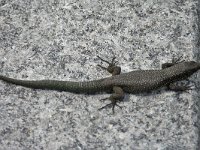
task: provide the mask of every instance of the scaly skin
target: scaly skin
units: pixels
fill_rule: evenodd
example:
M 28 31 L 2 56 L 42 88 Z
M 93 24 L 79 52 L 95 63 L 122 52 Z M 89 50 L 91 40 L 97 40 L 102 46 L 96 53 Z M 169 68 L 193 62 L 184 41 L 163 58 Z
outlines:
M 110 77 L 92 81 L 82 82 L 61 81 L 53 80 L 39 80 L 35 81 L 25 80 L 21 80 L 10 78 L 0 75 L 0 80 L 6 81 L 6 82 L 26 87 L 37 89 L 45 89 L 62 91 L 66 91 L 76 93 L 89 93 L 104 92 L 102 91 L 109 92 L 113 92 L 113 94 L 107 99 L 111 100 L 111 103 L 99 109 L 102 109 L 108 106 L 112 106 L 113 113 L 115 105 L 120 101 L 124 99 L 124 92 L 128 93 L 132 93 L 147 92 L 161 87 L 166 86 L 170 89 L 171 86 L 174 82 L 185 79 L 187 78 L 200 69 L 200 63 L 195 62 L 191 61 L 177 63 L 169 63 L 163 64 L 163 70 L 142 70 L 134 71 L 127 73 L 120 74 L 121 68 L 116 66 L 113 59 L 111 63 L 98 57 L 103 61 L 110 65 L 106 68 L 99 65 L 100 67 L 109 71 L 113 75 Z M 189 88 L 186 86 L 173 86 L 172 90 L 179 91 L 187 90 Z
M 105 85 L 103 85 L 103 79 L 99 80 L 90 81 L 86 82 L 78 82 L 66 81 L 48 80 L 36 80 L 38 81 L 30 80 L 19 80 L 11 78 L 6 77 L 4 76 L 0 76 L 0 80 L 6 81 L 6 82 L 22 86 L 35 89 L 44 89 L 51 90 L 64 91 L 76 93 L 87 93 L 92 94 L 97 92 L 106 91 L 107 91 L 113 87 L 108 87 Z

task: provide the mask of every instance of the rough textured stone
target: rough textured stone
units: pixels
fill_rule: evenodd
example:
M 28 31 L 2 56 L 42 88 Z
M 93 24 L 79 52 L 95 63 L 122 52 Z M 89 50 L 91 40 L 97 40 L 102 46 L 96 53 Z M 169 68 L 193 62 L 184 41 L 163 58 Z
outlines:
M 115 55 L 124 72 L 136 69 L 158 69 L 162 63 L 171 61 L 172 57 L 182 57 L 187 60 L 199 59 L 199 41 L 198 0 L 171 0 L 167 1 L 161 0 L 92 0 L 61 0 L 57 1 L 51 0 L 46 1 L 42 0 L 1 0 L 0 5 L 0 73 L 11 77 L 23 79 L 51 79 L 79 81 L 101 78 L 110 75 L 95 66 L 100 62 L 96 55 L 110 59 Z M 193 150 L 198 149 L 199 135 L 199 94 L 200 83 L 199 74 L 190 79 L 198 88 L 188 93 L 177 93 L 169 91 L 159 90 L 150 94 L 128 95 L 125 102 L 121 104 L 124 110 L 116 109 L 116 114 L 112 115 L 111 109 L 100 111 L 96 110 L 103 105 L 99 100 L 108 96 L 107 94 L 93 95 L 80 95 L 64 92 L 35 90 L 0 82 L 0 149 L 4 150 L 33 149 L 63 150 L 68 149 L 111 149 L 116 150 L 121 149 L 148 150 Z

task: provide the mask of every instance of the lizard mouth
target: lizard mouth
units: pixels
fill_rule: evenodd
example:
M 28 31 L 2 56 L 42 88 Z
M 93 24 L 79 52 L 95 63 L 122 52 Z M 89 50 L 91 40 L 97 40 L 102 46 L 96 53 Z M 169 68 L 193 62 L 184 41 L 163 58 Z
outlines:
M 195 64 L 191 65 L 194 67 L 191 67 L 191 70 L 195 71 L 195 72 L 199 70 L 200 70 L 200 63 L 198 62 L 192 62 Z M 193 69 L 192 70 L 192 68 L 193 68 Z
M 198 71 L 200 68 L 200 63 L 199 62 L 191 61 L 189 63 L 192 67 L 190 68 L 196 68 Z
M 197 68 L 198 71 L 200 68 L 200 63 L 198 62 L 196 62 Z

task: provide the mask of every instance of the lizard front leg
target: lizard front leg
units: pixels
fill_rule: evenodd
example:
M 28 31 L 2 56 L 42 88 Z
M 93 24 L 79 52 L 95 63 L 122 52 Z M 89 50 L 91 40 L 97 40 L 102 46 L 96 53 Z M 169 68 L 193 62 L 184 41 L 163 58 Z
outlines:
M 124 98 L 124 92 L 122 88 L 117 86 L 114 86 L 113 89 L 114 93 L 108 98 L 102 99 L 103 100 L 107 100 L 107 99 L 111 101 L 112 102 L 98 109 L 99 110 L 101 110 L 108 107 L 112 107 L 113 115 L 115 111 L 114 110 L 115 106 L 117 106 L 122 109 L 122 107 L 117 104 L 117 103 L 122 101 Z
M 162 69 L 164 69 L 172 66 L 178 63 L 183 62 L 181 60 L 183 56 L 181 56 L 177 58 L 173 57 L 172 60 L 172 62 L 170 63 L 166 63 L 162 64 Z
M 183 83 L 180 85 L 179 85 L 176 83 L 169 83 L 171 84 L 167 85 L 167 88 L 170 90 L 178 92 L 180 91 L 180 92 L 184 91 L 182 92 L 186 91 L 194 89 L 191 87 L 194 87 L 188 84 L 190 83 Z
M 97 56 L 100 60 L 107 63 L 108 65 L 108 67 L 104 67 L 101 65 L 96 65 L 98 66 L 105 70 L 107 70 L 110 74 L 111 72 L 112 76 L 117 75 L 121 73 L 121 67 L 120 67 L 116 65 L 116 60 L 115 62 L 116 57 L 113 57 L 112 61 L 110 62 L 101 58 L 102 57 Z

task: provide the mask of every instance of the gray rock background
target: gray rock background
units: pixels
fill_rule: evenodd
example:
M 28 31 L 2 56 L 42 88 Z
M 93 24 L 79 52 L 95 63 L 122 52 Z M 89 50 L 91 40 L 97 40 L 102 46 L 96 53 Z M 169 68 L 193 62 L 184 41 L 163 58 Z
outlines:
M 43 79 L 52 79 L 78 81 L 84 81 L 111 76 L 96 66 L 100 61 L 97 56 L 111 60 L 113 56 L 117 57 L 119 64 L 122 68 L 122 73 L 137 69 L 159 69 L 162 63 L 170 62 L 172 58 L 182 56 L 186 60 L 199 60 L 199 9 L 199 0 L 193 0 L 120 0 L 62 0 L 58 1 L 52 0 L 0 0 L 0 73 L 14 78 L 38 80 Z M 199 149 L 199 131 L 200 127 L 199 108 L 199 94 L 200 81 L 199 73 L 194 75 L 189 79 L 198 87 L 188 93 L 176 93 L 162 89 L 149 94 L 127 95 L 125 102 L 121 103 L 122 109 L 117 108 L 113 116 L 110 108 L 101 111 L 97 109 L 107 104 L 98 100 L 109 96 L 108 94 L 90 95 L 80 95 L 64 92 L 35 90 L 0 82 L 0 150 L 7 150 L 43 150 L 94 149 L 117 150 L 121 149 L 126 150 L 192 150 Z

